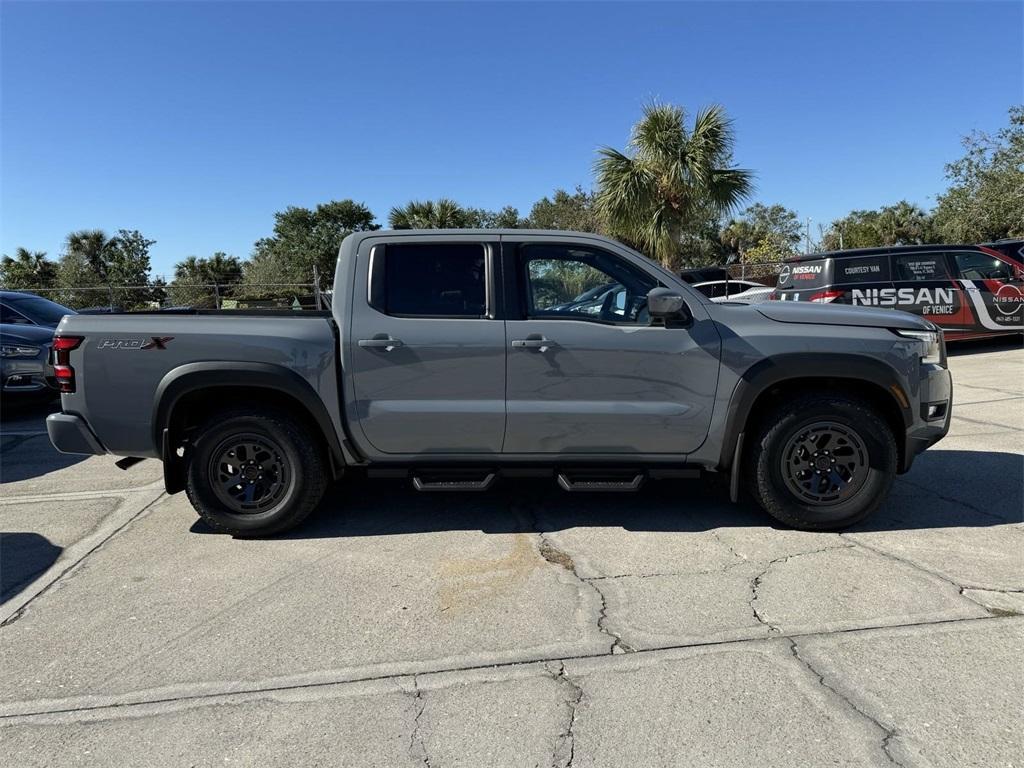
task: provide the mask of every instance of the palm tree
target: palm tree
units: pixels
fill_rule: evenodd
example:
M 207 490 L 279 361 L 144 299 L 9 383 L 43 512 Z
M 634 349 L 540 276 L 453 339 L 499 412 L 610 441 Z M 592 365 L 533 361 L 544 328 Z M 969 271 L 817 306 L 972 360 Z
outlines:
M 394 207 L 389 211 L 389 226 L 394 229 L 428 229 L 461 228 L 467 225 L 467 213 L 457 202 L 447 198 L 442 198 L 436 201 L 412 201 L 404 206 Z
M 933 237 L 931 216 L 918 206 L 903 200 L 893 205 L 884 207 L 880 210 L 877 225 L 882 245 L 920 244 L 931 241 Z
M 0 285 L 14 290 L 31 289 L 52 289 L 56 276 L 56 264 L 46 259 L 45 252 L 38 251 L 32 252 L 22 247 L 17 247 L 14 258 L 5 255 L 0 263 Z
M 85 262 L 102 282 L 106 282 L 108 278 L 108 252 L 113 242 L 113 238 L 108 238 L 102 230 L 82 230 L 68 234 L 65 245 L 65 254 L 75 259 Z
M 709 216 L 715 218 L 738 207 L 753 191 L 752 172 L 733 167 L 730 162 L 734 140 L 732 125 L 721 106 L 708 107 L 697 114 L 691 129 L 686 128 L 684 109 L 670 105 L 652 104 L 645 107 L 642 119 L 634 126 L 627 153 L 608 147 L 601 147 L 595 168 L 598 184 L 596 206 L 612 233 L 629 241 L 666 266 L 671 266 L 677 259 L 683 237 L 698 230 Z

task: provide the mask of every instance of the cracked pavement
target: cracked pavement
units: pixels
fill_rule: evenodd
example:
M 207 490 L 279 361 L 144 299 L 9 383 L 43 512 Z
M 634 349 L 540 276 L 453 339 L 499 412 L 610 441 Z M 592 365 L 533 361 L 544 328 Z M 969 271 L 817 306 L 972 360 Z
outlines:
M 109 459 L 58 456 L 41 432 L 44 410 L 5 415 L 0 432 L 0 574 L 0 740 L 6 764 L 22 766 L 341 765 L 370 766 L 863 766 L 1011 766 L 1024 764 L 1024 357 L 1019 345 L 984 343 L 955 349 L 950 361 L 957 395 L 951 434 L 897 481 L 891 497 L 876 516 L 841 535 L 777 529 L 753 504 L 730 505 L 724 491 L 695 482 L 653 482 L 636 495 L 563 494 L 552 483 L 510 482 L 487 494 L 423 495 L 387 481 L 341 484 L 306 526 L 275 541 L 234 541 L 199 525 L 184 496 L 166 497 L 155 461 L 120 472 Z

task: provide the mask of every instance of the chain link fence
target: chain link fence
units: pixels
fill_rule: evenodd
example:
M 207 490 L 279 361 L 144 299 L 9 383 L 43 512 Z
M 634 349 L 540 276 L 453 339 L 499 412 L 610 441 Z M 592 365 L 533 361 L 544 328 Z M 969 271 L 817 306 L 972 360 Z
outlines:
M 280 283 L 224 285 L 216 284 L 187 284 L 174 283 L 166 285 L 159 284 L 127 286 L 123 285 L 87 286 L 68 288 L 33 288 L 19 289 L 48 299 L 77 311 L 111 312 L 181 308 L 230 310 L 235 309 L 264 309 L 325 310 L 330 308 L 330 292 L 323 291 L 317 283 Z
M 784 262 L 767 262 L 763 263 L 734 263 L 724 267 L 729 280 L 740 280 L 758 283 L 774 288 L 777 283 L 777 279 Z

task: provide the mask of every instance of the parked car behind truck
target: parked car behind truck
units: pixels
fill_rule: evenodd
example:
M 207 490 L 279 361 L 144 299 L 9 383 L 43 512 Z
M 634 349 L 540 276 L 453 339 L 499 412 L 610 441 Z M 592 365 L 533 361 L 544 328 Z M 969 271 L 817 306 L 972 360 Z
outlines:
M 787 261 L 780 270 L 775 297 L 782 300 L 893 308 L 919 315 L 939 325 L 950 340 L 1024 332 L 1024 264 L 1019 257 L 1022 241 L 1003 241 L 985 245 L 946 245 L 900 246 L 842 251 L 801 256 Z
M 727 477 L 733 500 L 745 488 L 772 516 L 792 526 L 832 530 L 858 521 L 881 505 L 896 474 L 909 470 L 915 456 L 947 433 L 952 391 L 941 331 L 929 321 L 901 312 L 778 302 L 756 305 L 714 304 L 676 276 L 619 243 L 591 234 L 518 230 L 356 232 L 340 246 L 331 313 L 204 311 L 67 317 L 55 336 L 55 370 L 62 384 L 62 411 L 46 421 L 52 442 L 61 451 L 162 459 L 167 492 L 185 490 L 198 513 L 216 530 L 243 536 L 269 535 L 298 524 L 317 506 L 327 484 L 351 473 L 408 478 L 421 491 L 484 491 L 499 479 L 529 475 L 552 476 L 565 491 L 633 491 L 650 479 L 718 474 Z

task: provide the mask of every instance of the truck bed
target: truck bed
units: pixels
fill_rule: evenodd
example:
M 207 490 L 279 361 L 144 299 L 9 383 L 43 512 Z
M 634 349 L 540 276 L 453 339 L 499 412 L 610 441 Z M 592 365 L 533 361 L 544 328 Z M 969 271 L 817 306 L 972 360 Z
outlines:
M 117 455 L 159 457 L 161 450 L 161 417 L 157 410 L 169 407 L 167 393 L 173 390 L 179 398 L 193 385 L 215 386 L 227 373 L 235 386 L 253 382 L 262 375 L 275 375 L 292 381 L 297 388 L 313 392 L 340 435 L 336 328 L 329 313 L 286 310 L 185 310 L 66 316 L 58 327 L 57 335 L 83 336 L 84 342 L 71 353 L 71 366 L 75 370 L 76 392 L 63 395 L 63 412 L 81 415 L 101 438 L 104 449 Z

